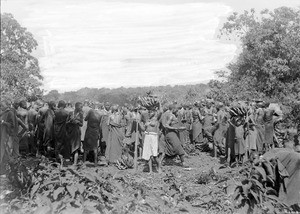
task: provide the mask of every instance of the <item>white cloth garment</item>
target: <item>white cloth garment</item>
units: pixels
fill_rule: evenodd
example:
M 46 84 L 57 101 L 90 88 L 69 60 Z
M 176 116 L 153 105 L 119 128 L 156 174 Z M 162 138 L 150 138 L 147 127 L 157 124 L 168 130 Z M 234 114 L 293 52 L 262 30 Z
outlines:
M 145 133 L 144 144 L 142 158 L 146 160 L 149 160 L 151 156 L 152 156 L 156 157 L 158 154 L 158 137 L 157 133 L 151 132 L 147 132 Z

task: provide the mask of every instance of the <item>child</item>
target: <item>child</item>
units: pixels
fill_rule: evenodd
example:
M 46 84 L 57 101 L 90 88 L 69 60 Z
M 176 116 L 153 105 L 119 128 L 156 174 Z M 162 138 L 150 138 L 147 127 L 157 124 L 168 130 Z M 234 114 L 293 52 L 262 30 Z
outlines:
M 244 135 L 244 119 L 240 117 L 239 118 L 235 118 L 234 122 L 235 130 L 235 142 L 234 146 L 236 163 L 238 164 L 241 162 L 243 162 L 243 157 L 245 153 L 246 148 L 245 144 Z

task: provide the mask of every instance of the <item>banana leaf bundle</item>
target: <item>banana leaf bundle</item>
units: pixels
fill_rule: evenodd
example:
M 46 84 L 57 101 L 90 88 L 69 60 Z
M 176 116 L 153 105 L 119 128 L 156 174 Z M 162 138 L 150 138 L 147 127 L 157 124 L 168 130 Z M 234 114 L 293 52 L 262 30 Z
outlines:
M 153 110 L 154 109 L 159 108 L 160 104 L 158 99 L 156 97 L 150 96 L 140 97 L 139 95 L 138 100 L 139 104 L 149 110 Z
M 249 109 L 246 107 L 240 105 L 238 106 L 232 106 L 229 110 L 230 115 L 232 119 L 238 120 L 241 121 L 242 124 L 244 128 L 244 140 L 248 136 L 251 128 L 250 126 L 251 122 L 249 117 L 247 117 L 251 114 L 250 109 Z
M 231 117 L 235 117 L 246 118 L 249 114 L 250 116 L 250 109 L 245 108 L 247 107 L 241 106 L 234 106 L 230 108 L 229 111 Z

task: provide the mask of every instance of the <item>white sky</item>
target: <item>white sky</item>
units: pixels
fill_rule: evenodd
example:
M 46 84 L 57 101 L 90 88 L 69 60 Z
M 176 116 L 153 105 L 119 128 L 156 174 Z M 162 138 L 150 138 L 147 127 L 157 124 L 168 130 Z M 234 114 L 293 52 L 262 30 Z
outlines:
M 39 60 L 42 73 L 45 78 L 43 87 L 47 90 L 57 89 L 61 92 L 75 90 L 84 87 L 106 87 L 113 88 L 117 87 L 184 84 L 206 82 L 214 77 L 213 72 L 217 69 L 222 69 L 234 58 L 237 48 L 235 44 L 222 43 L 215 37 L 219 24 L 230 12 L 247 10 L 253 7 L 259 10 L 265 8 L 272 8 L 280 6 L 290 6 L 295 7 L 300 5 L 300 0 L 251 0 L 247 1 L 235 0 L 148 0 L 116 0 L 112 1 L 98 0 L 1 0 L 1 12 L 11 12 L 20 23 L 33 33 L 39 44 L 36 54 Z

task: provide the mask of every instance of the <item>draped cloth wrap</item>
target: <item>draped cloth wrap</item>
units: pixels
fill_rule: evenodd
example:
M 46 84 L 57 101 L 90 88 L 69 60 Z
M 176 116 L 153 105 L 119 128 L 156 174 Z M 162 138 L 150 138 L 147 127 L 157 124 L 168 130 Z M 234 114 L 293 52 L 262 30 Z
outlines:
M 54 125 L 53 127 L 54 119 L 54 111 L 50 109 L 48 109 L 45 114 L 44 125 L 43 141 L 43 145 L 44 147 L 51 146 L 49 147 L 54 147 L 53 143 L 54 139 Z
M 81 141 L 84 141 L 86 129 L 87 129 L 87 120 L 86 122 L 84 119 L 83 124 L 81 128 Z M 89 106 L 83 106 L 82 110 L 83 112 L 83 118 L 87 118 L 86 117 L 88 113 L 91 109 Z
M 193 121 L 192 126 L 192 138 L 193 142 L 198 143 L 202 143 L 203 141 L 203 129 L 202 131 L 203 127 L 202 124 L 200 120 L 200 112 L 196 110 L 193 109 L 192 114 Z
M 80 125 L 84 124 L 83 123 L 83 113 L 81 112 L 76 113 L 76 114 L 73 112 L 71 112 L 69 116 L 70 118 L 69 117 L 70 122 L 67 122 L 66 128 L 67 134 L 67 138 L 70 144 L 70 151 L 71 155 L 73 153 L 80 148 L 81 140 L 81 130 Z M 72 119 L 73 122 L 72 123 L 70 119 Z
M 284 179 L 281 185 L 279 193 L 279 197 L 289 205 L 299 204 L 300 202 L 300 153 L 297 153 L 292 150 L 288 149 L 276 148 L 277 149 L 272 149 L 268 152 L 264 154 L 264 158 L 268 160 L 274 159 L 277 160 L 278 168 L 278 172 L 280 176 L 279 180 L 280 179 Z
M 267 109 L 269 110 L 266 110 L 264 118 L 265 122 L 265 142 L 264 142 L 267 148 L 275 143 L 273 141 L 274 129 L 274 122 L 273 118 L 274 110 Z
M 178 121 L 176 117 L 171 113 L 166 113 L 166 114 L 163 119 L 163 124 L 165 128 L 165 151 L 164 151 L 166 155 L 171 156 L 180 155 L 184 155 L 185 153 L 183 149 L 182 144 L 180 140 L 178 131 L 166 128 L 166 125 L 170 119 L 171 121 L 169 125 L 172 127 L 178 127 Z
M 105 153 L 106 158 L 109 163 L 114 163 L 120 158 L 122 154 L 122 150 L 124 137 L 125 137 L 120 123 L 121 123 L 121 116 L 117 114 L 112 114 L 114 115 L 111 115 L 108 121 L 109 125 L 109 132 L 108 136 L 107 145 Z
M 67 136 L 66 125 L 69 114 L 65 109 L 60 109 L 55 112 L 54 125 L 55 149 L 56 155 L 61 154 L 64 158 L 69 159 L 70 157 L 70 143 L 71 142 L 67 141 Z
M 265 140 L 265 135 L 264 114 L 264 110 L 260 109 L 258 109 L 256 114 L 258 115 L 256 119 L 256 124 L 255 126 L 257 133 L 256 141 L 257 151 L 262 153 Z
M 101 115 L 100 130 L 101 128 L 101 141 L 107 143 L 108 139 L 109 131 L 109 125 L 107 124 L 108 122 L 108 114 L 105 114 Z
M 100 124 L 101 116 L 96 110 L 90 109 L 90 110 L 85 118 L 85 121 L 87 121 L 87 129 L 86 129 L 84 141 L 83 146 L 84 151 L 92 151 L 97 149 L 98 147 L 98 142 L 100 135 Z
M 236 133 L 234 132 L 236 131 L 235 126 L 231 123 L 229 121 L 229 126 L 227 130 L 226 137 L 226 148 L 225 146 L 226 156 L 228 153 L 229 148 L 230 150 L 230 155 L 229 153 L 230 158 L 230 162 L 233 162 L 235 159 L 235 152 L 234 150 Z

